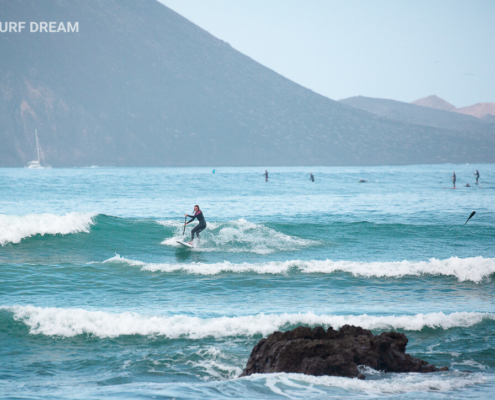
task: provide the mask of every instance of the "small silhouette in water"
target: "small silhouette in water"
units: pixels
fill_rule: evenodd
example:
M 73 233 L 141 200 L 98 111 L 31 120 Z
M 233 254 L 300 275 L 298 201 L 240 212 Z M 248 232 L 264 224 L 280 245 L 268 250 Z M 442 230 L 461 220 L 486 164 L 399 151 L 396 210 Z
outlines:
M 359 183 L 366 183 L 369 181 L 362 179 L 361 180 L 360 178 Z
M 478 170 L 477 169 L 475 174 L 474 174 L 476 177 L 476 183 L 478 186 L 479 182 L 479 179 L 480 175 Z
M 268 174 L 267 170 L 264 171 L 266 172 L 262 175 L 265 176 L 265 181 L 268 182 Z
M 468 184 L 470 183 L 466 183 L 465 187 L 472 187 Z
M 456 187 L 456 175 L 454 171 L 452 177 L 453 185 L 454 190 Z
M 313 182 L 315 181 L 314 176 L 311 172 L 310 174 L 310 181 Z
M 465 223 L 465 226 L 469 220 L 476 214 L 476 211 L 473 211 L 468 218 Z

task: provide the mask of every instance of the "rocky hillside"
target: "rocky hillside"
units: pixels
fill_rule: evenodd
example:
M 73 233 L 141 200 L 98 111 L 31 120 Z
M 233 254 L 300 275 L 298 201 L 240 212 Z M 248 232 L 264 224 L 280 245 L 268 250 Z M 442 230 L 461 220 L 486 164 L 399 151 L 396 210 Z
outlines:
M 489 135 L 495 135 L 495 124 L 490 124 L 488 120 L 484 120 L 471 116 L 449 111 L 392 100 L 372 98 L 358 96 L 339 101 L 342 103 L 372 113 L 376 115 L 398 121 L 445 129 L 472 132 Z
M 424 98 L 422 98 L 412 102 L 411 104 L 437 109 L 445 111 L 457 112 L 457 108 L 453 105 L 435 95 L 431 95 Z
M 495 117 L 495 103 L 477 103 L 477 104 L 460 108 L 457 108 L 443 99 L 440 98 L 435 95 L 433 95 L 415 101 L 410 104 L 412 104 L 441 110 L 454 112 L 472 116 L 481 119 L 492 120 L 491 117 Z
M 479 118 L 483 118 L 487 116 L 495 116 L 495 103 L 478 103 L 471 106 L 464 107 L 457 109 L 458 112 L 464 114 L 473 116 Z
M 455 162 L 494 162 L 494 136 L 408 123 L 386 118 L 330 100 L 292 82 L 245 56 L 154 0 L 0 0 L 0 21 L 39 21 L 78 22 L 78 33 L 14 32 L 0 34 L 0 166 L 23 166 L 35 157 L 34 129 L 37 129 L 47 162 L 53 166 L 115 165 L 121 166 L 322 165 L 365 165 Z

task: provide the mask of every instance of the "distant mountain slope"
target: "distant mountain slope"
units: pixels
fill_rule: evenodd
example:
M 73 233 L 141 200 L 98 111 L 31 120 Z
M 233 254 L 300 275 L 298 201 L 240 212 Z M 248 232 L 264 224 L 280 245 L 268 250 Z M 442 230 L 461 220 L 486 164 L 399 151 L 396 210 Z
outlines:
M 495 103 L 478 103 L 474 105 L 460 108 L 457 108 L 443 99 L 440 98 L 435 95 L 433 95 L 415 101 L 410 104 L 412 104 L 447 111 L 456 112 L 462 114 L 469 115 L 480 119 L 488 115 L 492 115 L 495 116 Z M 488 117 L 487 120 L 491 120 Z
M 488 124 L 488 121 L 483 121 L 474 117 L 453 112 L 436 109 L 393 100 L 371 98 L 360 96 L 341 100 L 339 102 L 377 115 L 399 121 L 445 129 L 450 129 L 463 131 L 484 132 L 495 134 L 495 125 Z
M 457 108 L 453 105 L 435 95 L 430 95 L 432 96 L 425 97 L 412 102 L 411 104 L 427 107 L 433 108 L 446 111 L 456 112 Z
M 478 118 L 482 118 L 488 115 L 495 116 L 495 103 L 476 103 L 478 104 L 457 109 L 459 113 L 470 115 Z
M 70 21 L 79 23 L 79 33 L 0 33 L 0 166 L 23 166 L 35 157 L 35 140 L 33 132 L 37 128 L 47 162 L 53 166 L 114 165 L 123 166 L 319 165 L 364 165 L 454 162 L 494 162 L 495 135 L 435 128 L 391 120 L 330 100 L 292 82 L 245 56 L 154 0 L 26 0 L 20 1 L 0 0 L 0 21 Z
M 484 120 L 486 122 L 490 123 L 495 124 L 495 115 L 488 114 L 484 116 L 483 115 L 482 120 Z

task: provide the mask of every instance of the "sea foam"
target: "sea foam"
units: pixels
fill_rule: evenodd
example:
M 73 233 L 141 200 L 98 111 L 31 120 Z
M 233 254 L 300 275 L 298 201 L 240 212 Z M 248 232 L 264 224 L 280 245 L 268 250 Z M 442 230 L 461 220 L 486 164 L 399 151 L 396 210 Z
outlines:
M 201 234 L 201 241 L 194 250 L 198 250 L 204 252 L 249 252 L 259 254 L 268 254 L 279 251 L 292 251 L 299 250 L 304 247 L 310 246 L 319 243 L 312 240 L 304 239 L 284 234 L 268 227 L 261 223 L 252 223 L 242 218 L 237 220 L 222 223 L 216 222 L 212 223 L 208 222 L 206 228 Z M 183 225 L 168 221 L 157 221 L 157 223 L 166 226 L 176 226 L 176 231 L 174 237 L 166 239 L 162 242 L 163 245 L 174 246 L 180 246 L 176 240 L 184 240 L 184 236 L 182 235 Z M 186 237 L 190 236 L 190 225 L 186 230 Z
M 434 329 L 447 329 L 459 327 L 470 327 L 486 320 L 495 320 L 495 313 L 457 312 L 448 315 L 441 312 L 424 314 L 393 316 L 349 315 L 318 315 L 313 313 L 275 314 L 260 314 L 236 317 L 226 317 L 202 318 L 185 315 L 164 316 L 160 315 L 146 315 L 129 312 L 117 313 L 79 309 L 45 307 L 22 306 L 0 307 L 2 309 L 12 312 L 15 320 L 24 322 L 30 329 L 30 333 L 54 336 L 70 337 L 83 334 L 93 335 L 102 338 L 116 337 L 126 335 L 162 336 L 173 339 L 180 338 L 199 339 L 209 337 L 219 338 L 226 337 L 262 335 L 266 336 L 274 331 L 290 329 L 299 325 L 332 327 L 337 329 L 346 324 L 360 326 L 366 329 L 378 330 L 399 329 L 410 331 L 419 331 L 426 327 Z
M 301 391 L 306 392 L 309 399 L 319 394 L 322 398 L 328 396 L 328 392 L 324 389 L 329 387 L 343 389 L 352 393 L 359 392 L 369 395 L 385 395 L 415 392 L 445 392 L 457 390 L 476 385 L 485 384 L 489 379 L 485 374 L 454 371 L 449 373 L 433 374 L 419 374 L 415 373 L 405 374 L 387 374 L 387 379 L 380 379 L 362 380 L 331 376 L 315 376 L 291 373 L 257 374 L 242 378 L 240 380 L 259 381 L 263 382 L 274 393 L 287 395 L 291 392 L 300 398 Z
M 45 214 L 10 215 L 0 214 L 0 245 L 4 245 L 7 243 L 18 243 L 24 238 L 38 235 L 43 235 L 47 234 L 51 235 L 60 234 L 64 235 L 73 233 L 84 232 L 89 232 L 90 226 L 94 224 L 94 217 L 98 214 L 94 213 L 71 212 L 64 215 Z
M 451 276 L 457 278 L 459 282 L 468 281 L 480 283 L 495 273 L 495 259 L 479 257 L 463 258 L 453 257 L 444 260 L 432 259 L 425 261 L 377 262 L 368 262 L 317 260 L 304 261 L 300 260 L 267 262 L 261 263 L 231 263 L 227 261 L 218 263 L 147 263 L 140 261 L 127 259 L 117 255 L 103 262 L 109 263 L 114 262 L 141 267 L 142 271 L 181 272 L 202 275 L 214 275 L 222 273 L 286 274 L 292 271 L 303 273 L 312 273 L 329 274 L 337 272 L 343 272 L 362 277 L 397 278 L 408 276 L 434 275 L 439 276 Z

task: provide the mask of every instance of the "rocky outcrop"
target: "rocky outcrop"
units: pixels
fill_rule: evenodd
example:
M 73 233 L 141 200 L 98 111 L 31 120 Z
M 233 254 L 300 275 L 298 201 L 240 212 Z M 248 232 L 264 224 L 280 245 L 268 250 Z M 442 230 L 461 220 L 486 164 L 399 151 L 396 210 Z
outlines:
M 358 365 L 365 365 L 384 372 L 419 372 L 423 373 L 448 370 L 448 367 L 438 368 L 423 361 L 415 358 L 404 352 L 409 339 L 403 333 L 393 332 L 385 332 L 375 336 L 371 331 L 358 327 L 346 325 L 337 331 L 331 327 L 326 331 L 321 327 L 312 328 L 306 327 L 299 327 L 293 330 L 285 332 L 276 332 L 261 340 L 253 349 L 246 366 L 241 376 L 246 376 L 256 373 L 271 373 L 276 372 L 299 373 L 318 376 L 324 375 L 365 378 L 358 370 Z

